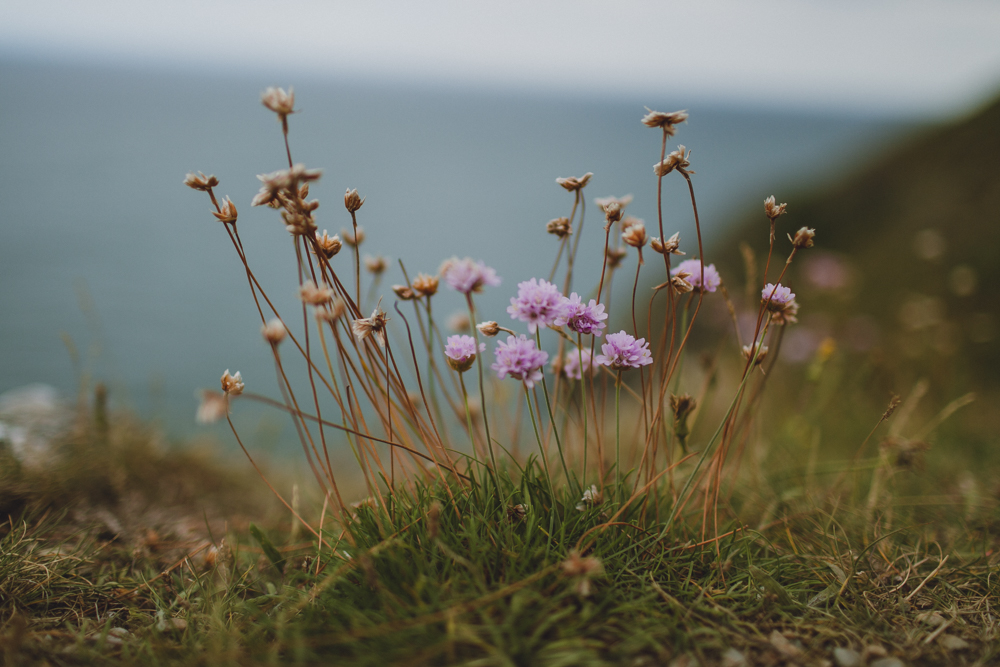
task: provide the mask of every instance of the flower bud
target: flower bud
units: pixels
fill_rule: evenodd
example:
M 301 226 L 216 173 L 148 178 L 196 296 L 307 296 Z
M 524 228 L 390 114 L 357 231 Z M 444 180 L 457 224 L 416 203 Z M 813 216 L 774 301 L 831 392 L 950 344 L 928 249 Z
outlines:
M 486 321 L 476 325 L 479 332 L 488 337 L 495 337 L 499 333 L 501 329 L 496 321 Z
M 561 239 L 571 234 L 571 224 L 568 218 L 564 217 L 560 217 L 549 221 L 546 226 L 546 231 L 551 234 L 555 235 Z
M 188 173 L 184 181 L 184 185 L 200 191 L 208 191 L 218 185 L 219 181 L 214 175 L 206 176 L 201 172 L 196 173 Z
M 776 204 L 775 196 L 771 195 L 764 201 L 765 214 L 772 222 L 782 215 L 786 213 L 787 203 Z
M 347 189 L 345 195 L 344 200 L 346 209 L 352 214 L 359 210 L 366 200 L 360 197 L 356 189 Z
M 412 286 L 413 290 L 417 293 L 417 296 L 432 296 L 438 291 L 439 283 L 439 278 L 422 273 L 419 273 L 413 281 Z
M 622 235 L 624 242 L 630 246 L 637 248 L 642 248 L 645 244 L 647 240 L 646 230 L 644 224 L 640 222 L 635 222 L 624 231 Z
M 230 371 L 227 369 L 221 377 L 221 382 L 222 390 L 228 395 L 241 395 L 245 386 L 240 372 L 238 370 L 234 375 L 230 375 Z
M 316 234 L 316 241 L 319 249 L 328 260 L 340 252 L 343 245 L 339 235 L 330 236 L 325 229 L 322 235 Z
M 800 249 L 813 247 L 814 243 L 815 230 L 803 226 L 796 234 L 794 238 L 790 235 L 788 235 L 795 248 Z
M 272 346 L 276 346 L 283 341 L 287 334 L 285 326 L 280 319 L 272 319 L 263 326 L 261 331 L 263 336 Z

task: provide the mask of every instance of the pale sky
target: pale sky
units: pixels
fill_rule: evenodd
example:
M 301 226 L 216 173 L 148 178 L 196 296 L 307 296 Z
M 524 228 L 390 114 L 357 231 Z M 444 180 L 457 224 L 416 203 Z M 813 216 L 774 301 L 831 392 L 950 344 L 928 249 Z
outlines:
M 505 0 L 499 2 L 387 0 L 340 2 L 313 0 L 178 0 L 153 2 L 140 0 L 1 0 L 0 5 L 0 56 L 196 69 L 211 73 L 255 71 L 293 80 L 297 72 L 379 80 L 430 81 L 454 85 L 558 91 L 601 97 L 640 93 L 660 100 L 679 93 L 727 103 L 931 114 L 952 113 L 989 98 L 1000 89 L 1000 1 L 708 0 L 673 1 Z

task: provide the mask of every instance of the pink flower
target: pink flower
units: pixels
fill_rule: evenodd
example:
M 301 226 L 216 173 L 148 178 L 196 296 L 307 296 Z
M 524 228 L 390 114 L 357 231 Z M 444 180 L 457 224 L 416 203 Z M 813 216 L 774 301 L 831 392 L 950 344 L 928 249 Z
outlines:
M 637 340 L 625 331 L 607 335 L 606 341 L 602 346 L 602 355 L 598 355 L 595 359 L 596 363 L 610 367 L 615 370 L 629 369 L 651 364 L 652 360 L 648 344 L 641 338 Z
M 562 314 L 554 324 L 565 325 L 573 331 L 583 334 L 601 335 L 601 331 L 606 326 L 604 322 L 608 317 L 604 310 L 603 304 L 599 304 L 592 298 L 588 304 L 584 304 L 580 296 L 575 292 L 569 297 L 564 297 L 562 301 Z
M 474 261 L 470 258 L 459 259 L 455 256 L 442 264 L 441 271 L 446 282 L 451 288 L 468 295 L 473 292 L 480 292 L 484 286 L 498 286 L 501 282 L 494 269 L 488 267 L 481 261 Z
M 528 328 L 531 333 L 535 333 L 538 327 L 544 328 L 555 324 L 563 312 L 562 305 L 564 298 L 556 286 L 548 281 L 533 279 L 518 284 L 518 296 L 511 298 L 507 312 L 515 319 L 528 323 Z
M 476 356 L 476 347 L 474 338 L 467 335 L 453 335 L 448 337 L 445 349 L 445 354 L 448 360 L 448 364 L 455 370 L 459 372 L 465 372 L 471 367 L 475 360 Z M 481 343 L 479 351 L 485 351 L 486 345 Z
M 566 377 L 576 380 L 580 380 L 584 372 L 590 374 L 593 365 L 590 351 L 586 349 L 573 349 L 567 351 L 563 360 L 562 371 Z
M 685 272 L 691 275 L 686 280 L 697 290 L 703 290 L 709 292 L 715 292 L 721 284 L 721 277 L 713 264 L 704 264 L 704 282 L 701 276 L 701 261 L 697 259 L 690 259 L 682 262 L 670 272 L 673 276 L 681 272 Z
M 490 367 L 497 372 L 500 379 L 510 376 L 515 379 L 523 381 L 528 388 L 532 388 L 534 383 L 542 379 L 541 369 L 548 360 L 548 354 L 543 351 L 536 349 L 535 342 L 522 335 L 516 338 L 508 335 L 506 342 L 499 342 L 495 351 L 496 362 Z
M 768 304 L 768 310 L 780 311 L 784 309 L 787 305 L 795 300 L 795 295 L 786 285 L 767 283 L 762 291 L 762 303 Z

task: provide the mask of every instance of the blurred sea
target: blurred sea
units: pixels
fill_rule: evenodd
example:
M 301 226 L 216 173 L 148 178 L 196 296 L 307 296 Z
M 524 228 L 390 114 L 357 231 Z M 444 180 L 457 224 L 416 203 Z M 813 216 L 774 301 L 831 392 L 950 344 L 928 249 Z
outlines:
M 218 194 L 234 198 L 249 260 L 278 306 L 294 318 L 296 282 L 291 243 L 274 210 L 248 206 L 259 185 L 254 175 L 285 167 L 279 124 L 258 102 L 265 86 L 295 84 L 299 113 L 290 118 L 293 158 L 325 172 L 310 194 L 320 199 L 319 225 L 333 233 L 350 224 L 341 200 L 345 188 L 357 188 L 367 200 L 358 217 L 368 236 L 361 250 L 393 260 L 382 286 L 400 282 L 399 257 L 410 273 L 434 272 L 445 257 L 470 255 L 495 267 L 505 283 L 477 300 L 482 319 L 506 320 L 505 306 L 519 281 L 548 275 L 558 243 L 543 231 L 548 219 L 569 214 L 572 199 L 553 179 L 592 171 L 580 259 L 584 273 L 577 285 L 589 289 L 598 271 L 603 234 L 593 197 L 634 193 L 629 212 L 655 226 L 655 178 L 651 168 L 659 156 L 659 133 L 640 124 L 644 105 L 665 110 L 688 108 L 692 116 L 667 148 L 690 147 L 706 244 L 724 239 L 728 223 L 774 194 L 783 201 L 871 157 L 914 125 L 907 119 L 732 108 L 665 95 L 660 99 L 628 99 L 605 90 L 588 97 L 563 97 L 317 79 L 289 81 L 21 62 L 7 58 L 0 65 L 0 392 L 36 381 L 50 384 L 71 397 L 84 377 L 107 382 L 113 399 L 159 421 L 175 437 L 194 432 L 195 389 L 216 386 L 223 370 L 241 370 L 249 389 L 277 396 L 274 370 L 239 261 L 206 196 L 181 185 L 186 172 L 198 169 L 221 178 Z M 693 257 L 696 247 L 687 193 L 678 177 L 665 190 L 665 233 L 681 232 L 682 246 Z M 439 316 L 463 306 L 455 294 L 443 294 L 435 304 Z M 336 257 L 350 276 L 350 254 Z M 634 256 L 626 260 L 626 272 L 634 271 Z

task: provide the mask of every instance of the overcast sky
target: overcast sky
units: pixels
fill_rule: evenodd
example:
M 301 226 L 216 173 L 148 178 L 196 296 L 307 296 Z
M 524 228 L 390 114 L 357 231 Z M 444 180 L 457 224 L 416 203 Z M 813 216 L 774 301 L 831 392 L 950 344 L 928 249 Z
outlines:
M 152 2 L 140 0 L 8 0 L 0 3 L 0 55 L 58 60 L 111 62 L 131 66 L 195 67 L 211 73 L 239 70 L 264 72 L 293 80 L 295 71 L 377 79 L 563 91 L 608 97 L 639 92 L 660 100 L 678 94 L 730 102 L 928 114 L 951 113 L 987 99 L 1000 88 L 1000 1 L 755 0 L 617 1 L 560 0 L 550 1 L 388 0 L 344 2 L 317 0 L 177 0 Z

